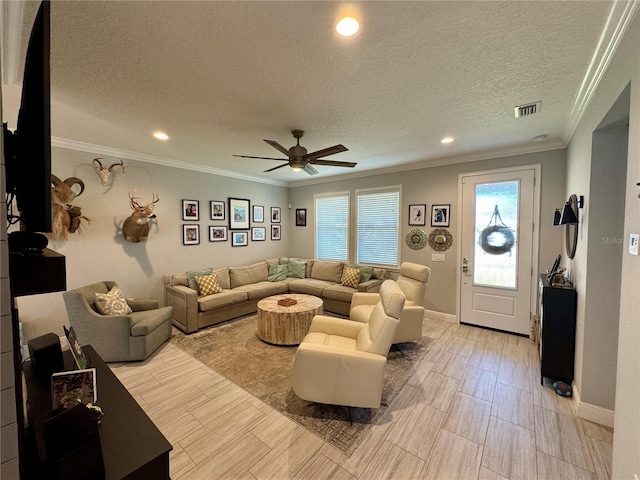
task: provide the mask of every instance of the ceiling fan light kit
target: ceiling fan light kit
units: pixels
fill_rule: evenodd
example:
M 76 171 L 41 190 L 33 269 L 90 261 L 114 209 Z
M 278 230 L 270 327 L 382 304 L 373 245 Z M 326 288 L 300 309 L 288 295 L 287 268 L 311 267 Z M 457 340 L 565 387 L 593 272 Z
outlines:
M 311 165 L 347 167 L 350 168 L 356 167 L 357 163 L 320 159 L 323 157 L 343 152 L 349 150 L 340 144 L 310 153 L 308 153 L 306 148 L 300 145 L 300 139 L 304 134 L 304 130 L 292 130 L 292 134 L 297 141 L 297 144 L 287 149 L 274 140 L 270 140 L 264 139 L 264 141 L 288 157 L 287 159 L 283 158 L 260 157 L 256 156 L 238 155 L 234 155 L 235 157 L 256 159 L 273 160 L 287 162 L 278 166 L 265 170 L 264 173 L 273 171 L 288 165 L 295 171 L 303 170 L 310 175 L 314 175 L 320 173 Z

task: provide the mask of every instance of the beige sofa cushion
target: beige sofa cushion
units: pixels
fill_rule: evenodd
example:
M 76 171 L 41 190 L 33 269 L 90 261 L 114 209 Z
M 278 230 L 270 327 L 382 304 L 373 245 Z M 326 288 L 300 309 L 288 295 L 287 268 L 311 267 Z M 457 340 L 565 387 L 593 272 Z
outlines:
M 231 290 L 225 290 L 221 293 L 200 297 L 198 300 L 198 307 L 199 311 L 207 311 L 245 301 L 248 297 L 246 292 Z
M 254 284 L 263 281 L 268 281 L 268 263 L 265 261 L 261 261 L 250 265 L 241 267 L 233 267 L 229 268 L 229 272 L 231 283 L 231 288 L 234 289 L 240 286 Z
M 323 291 L 328 287 L 334 285 L 333 283 L 325 280 L 319 280 L 309 278 L 305 279 L 293 279 L 288 283 L 289 291 L 295 293 L 307 294 L 319 297 L 323 297 Z
M 233 291 L 245 292 L 249 300 L 261 299 L 269 296 L 287 293 L 288 289 L 287 284 L 283 282 L 275 282 L 266 281 L 253 284 L 236 287 Z
M 354 288 L 342 285 L 330 285 L 323 290 L 322 295 L 326 299 L 338 301 L 347 303 L 351 302 L 352 296 L 357 290 Z
M 318 280 L 323 280 L 340 284 L 341 282 L 343 267 L 344 263 L 340 262 L 323 261 L 317 260 L 313 264 L 311 272 L 311 278 Z

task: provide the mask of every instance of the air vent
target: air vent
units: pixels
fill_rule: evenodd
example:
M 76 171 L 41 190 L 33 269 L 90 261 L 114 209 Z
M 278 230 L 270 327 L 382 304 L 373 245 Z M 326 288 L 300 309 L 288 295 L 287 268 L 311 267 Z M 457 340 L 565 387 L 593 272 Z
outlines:
M 541 101 L 536 102 L 515 107 L 514 110 L 515 118 L 523 117 L 532 115 L 539 112 L 541 109 Z

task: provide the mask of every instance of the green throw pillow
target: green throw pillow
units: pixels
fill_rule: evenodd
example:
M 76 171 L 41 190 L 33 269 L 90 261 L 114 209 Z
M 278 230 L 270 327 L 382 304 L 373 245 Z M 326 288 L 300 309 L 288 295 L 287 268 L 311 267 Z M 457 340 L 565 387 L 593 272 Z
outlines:
M 371 279 L 373 272 L 373 267 L 359 265 L 357 264 L 353 266 L 361 270 L 360 274 L 360 278 L 359 282 L 362 283 L 367 281 Z
M 285 280 L 288 276 L 288 265 L 269 265 L 268 280 L 272 282 Z
M 288 265 L 289 261 L 289 258 L 285 257 L 281 257 L 279 260 L 279 264 L 282 265 Z
M 200 290 L 197 283 L 195 279 L 196 276 L 204 276 L 212 274 L 212 267 L 207 269 L 201 270 L 187 271 L 186 274 L 188 282 L 190 288 L 194 290 L 200 294 Z
M 289 259 L 288 266 L 288 277 L 295 278 L 301 278 L 301 279 L 305 278 L 305 272 L 306 262 L 298 260 Z

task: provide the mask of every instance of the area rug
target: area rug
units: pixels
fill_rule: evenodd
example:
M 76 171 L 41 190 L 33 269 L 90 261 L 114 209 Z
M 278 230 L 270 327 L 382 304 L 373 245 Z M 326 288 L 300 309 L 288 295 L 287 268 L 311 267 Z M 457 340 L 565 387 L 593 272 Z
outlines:
M 340 450 L 349 457 L 366 435 L 370 428 L 383 413 L 413 374 L 418 363 L 431 346 L 431 341 L 424 336 L 420 342 L 410 342 L 393 347 L 389 353 L 385 376 L 382 398 L 383 405 L 377 409 L 351 408 L 351 425 L 349 419 L 349 411 L 346 407 L 317 404 L 299 399 L 291 388 L 290 377 L 292 364 L 297 347 L 276 346 L 263 342 L 256 336 L 255 329 L 256 315 L 250 315 L 221 324 L 187 335 L 174 329 L 171 342 L 232 382 Z

